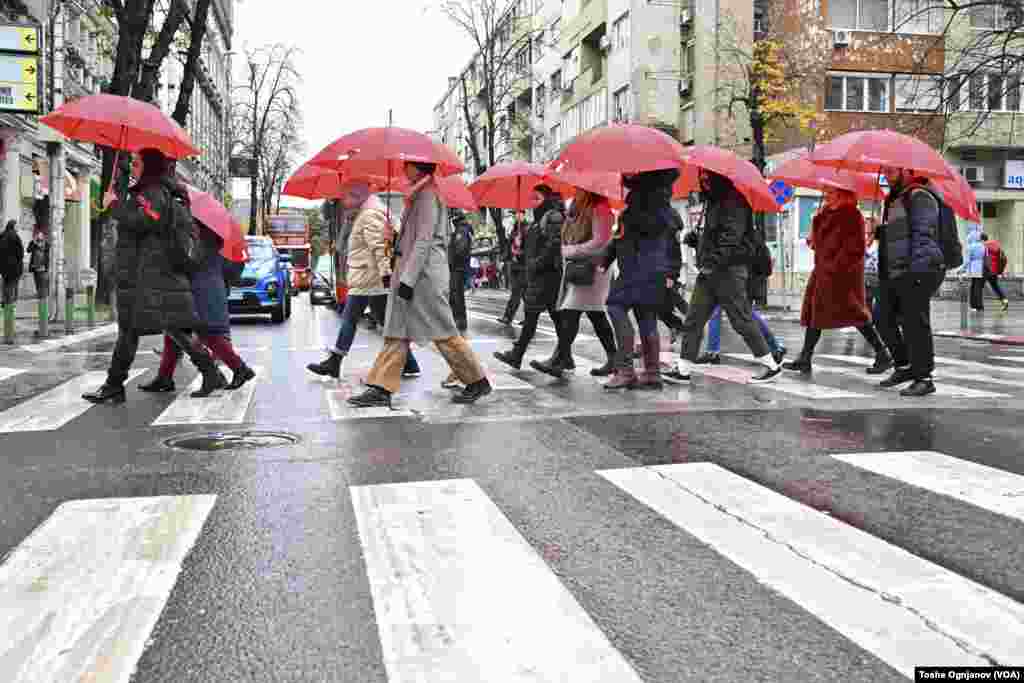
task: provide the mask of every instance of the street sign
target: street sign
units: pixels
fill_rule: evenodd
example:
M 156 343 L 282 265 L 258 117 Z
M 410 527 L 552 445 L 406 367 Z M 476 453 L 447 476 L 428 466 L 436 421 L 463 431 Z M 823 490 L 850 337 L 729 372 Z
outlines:
M 33 26 L 13 25 L 1 25 L 0 30 L 0 50 L 32 54 L 39 54 L 39 29 Z
M 785 205 L 792 199 L 794 192 L 794 188 L 781 180 L 775 180 L 770 185 L 770 190 L 773 194 L 777 203 L 781 206 Z

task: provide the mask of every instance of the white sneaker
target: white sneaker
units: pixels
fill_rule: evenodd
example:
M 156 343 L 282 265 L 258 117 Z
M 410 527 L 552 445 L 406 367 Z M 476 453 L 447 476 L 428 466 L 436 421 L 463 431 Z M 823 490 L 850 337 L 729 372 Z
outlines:
M 770 368 L 766 367 L 762 373 L 751 378 L 750 383 L 766 383 L 774 381 L 782 371 L 781 365 L 774 368 Z
M 691 375 L 689 370 L 689 366 L 680 360 L 674 368 L 666 372 L 661 372 L 661 377 L 665 382 L 673 384 L 683 384 L 691 382 Z

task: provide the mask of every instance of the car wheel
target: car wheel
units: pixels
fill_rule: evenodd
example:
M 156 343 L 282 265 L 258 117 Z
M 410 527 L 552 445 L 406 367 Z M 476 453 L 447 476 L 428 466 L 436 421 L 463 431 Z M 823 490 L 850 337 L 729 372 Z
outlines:
M 285 303 L 286 297 L 282 297 L 280 301 L 271 314 L 271 320 L 275 323 L 283 323 L 286 317 L 286 305 Z
M 292 304 L 291 297 L 288 297 L 286 301 L 286 305 L 285 318 L 290 319 L 292 312 Z

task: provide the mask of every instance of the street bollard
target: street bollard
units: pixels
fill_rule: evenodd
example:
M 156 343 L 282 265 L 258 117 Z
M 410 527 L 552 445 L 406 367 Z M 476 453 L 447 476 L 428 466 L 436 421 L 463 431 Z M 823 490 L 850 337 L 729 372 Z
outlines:
M 961 276 L 960 283 L 960 321 L 961 330 L 964 331 L 968 329 L 968 291 L 965 280 Z
M 87 309 L 87 319 L 89 328 L 93 328 L 95 325 L 96 317 L 95 294 L 95 287 L 90 285 L 86 287 Z
M 38 320 L 39 327 L 37 333 L 38 338 L 48 338 L 48 324 L 49 320 L 48 303 L 48 294 L 43 290 L 39 295 L 37 306 Z
M 65 332 L 68 336 L 73 333 L 73 325 L 75 301 L 74 298 L 74 291 L 71 287 L 66 289 L 65 316 Z
M 4 338 L 5 343 L 13 345 L 15 342 L 15 325 L 16 305 L 12 303 L 3 306 L 3 316 Z

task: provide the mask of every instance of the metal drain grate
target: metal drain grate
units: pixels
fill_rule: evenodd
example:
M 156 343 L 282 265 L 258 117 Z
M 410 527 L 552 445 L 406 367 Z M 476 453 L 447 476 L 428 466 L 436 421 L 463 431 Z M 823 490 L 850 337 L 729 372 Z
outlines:
M 301 440 L 300 437 L 286 432 L 271 431 L 238 430 L 200 434 L 192 434 L 174 437 L 165 441 L 165 445 L 173 448 L 208 452 L 261 449 L 298 444 Z

